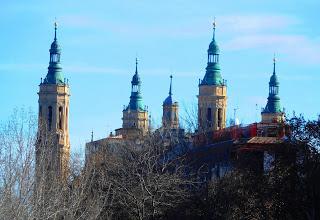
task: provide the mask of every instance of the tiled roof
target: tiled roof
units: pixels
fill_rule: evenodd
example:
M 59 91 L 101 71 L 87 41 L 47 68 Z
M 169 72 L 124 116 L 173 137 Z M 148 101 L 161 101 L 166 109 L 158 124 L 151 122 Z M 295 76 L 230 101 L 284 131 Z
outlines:
M 251 144 L 280 144 L 284 142 L 284 140 L 280 138 L 276 137 L 254 137 L 252 138 L 246 143 Z

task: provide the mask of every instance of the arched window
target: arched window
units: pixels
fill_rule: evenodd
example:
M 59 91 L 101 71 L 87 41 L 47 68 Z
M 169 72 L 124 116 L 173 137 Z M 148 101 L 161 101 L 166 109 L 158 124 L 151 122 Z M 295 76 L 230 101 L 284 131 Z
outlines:
M 52 126 L 52 106 L 49 106 L 48 109 L 48 126 L 49 132 L 51 130 Z
M 218 127 L 221 128 L 222 124 L 222 110 L 220 107 L 218 110 Z
M 63 118 L 63 107 L 60 106 L 59 109 L 59 124 L 58 125 L 59 129 L 63 129 L 62 124 L 63 120 L 62 116 Z
M 68 107 L 66 107 L 66 111 L 65 124 L 66 128 L 65 126 L 66 131 L 68 128 Z
M 279 91 L 277 90 L 280 89 L 276 86 L 270 86 L 269 93 L 273 95 L 277 95 Z
M 132 85 L 132 92 L 136 92 L 135 93 L 140 91 L 140 85 Z
M 50 62 L 51 61 L 52 62 L 56 62 L 54 63 L 59 62 L 60 62 L 60 55 L 58 54 L 51 54 Z

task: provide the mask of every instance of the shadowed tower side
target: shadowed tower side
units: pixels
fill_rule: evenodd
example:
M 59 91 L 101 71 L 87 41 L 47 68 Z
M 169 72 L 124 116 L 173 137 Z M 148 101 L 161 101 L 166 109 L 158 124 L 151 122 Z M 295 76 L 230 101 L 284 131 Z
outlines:
M 226 120 L 227 98 L 227 92 L 226 81 L 222 79 L 221 72 L 220 74 L 219 55 L 220 51 L 215 39 L 215 34 L 216 24 L 214 21 L 213 26 L 213 37 L 208 49 L 208 60 L 206 69 L 206 73 L 203 79 L 199 84 L 198 107 L 198 126 L 199 131 L 214 130 L 218 130 L 222 129 L 226 127 Z
M 66 80 L 63 76 L 62 69 L 60 62 L 61 50 L 57 40 L 57 23 L 55 23 L 55 27 L 54 40 L 51 45 L 50 51 L 50 58 L 48 72 L 44 80 L 41 79 L 40 88 L 38 93 L 39 97 L 38 104 L 39 102 L 38 131 L 38 142 L 36 148 L 36 172 L 37 178 L 43 177 L 56 179 L 65 180 L 67 176 L 68 172 L 70 152 L 69 131 L 68 121 L 69 119 L 69 96 L 70 98 L 69 86 Z
M 172 90 L 172 74 L 170 77 L 170 81 L 169 96 L 164 100 L 163 104 L 163 108 L 162 125 L 164 129 L 179 129 L 179 107 L 178 102 L 174 101 L 172 95 L 173 97 Z

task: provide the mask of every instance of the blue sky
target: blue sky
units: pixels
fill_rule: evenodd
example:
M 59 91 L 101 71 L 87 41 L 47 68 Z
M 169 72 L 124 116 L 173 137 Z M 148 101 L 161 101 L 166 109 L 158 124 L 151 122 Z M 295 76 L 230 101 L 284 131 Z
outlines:
M 277 71 L 281 85 L 280 89 L 281 103 L 288 113 L 302 113 L 309 118 L 315 118 L 320 112 L 319 89 L 320 81 L 320 40 L 319 15 L 320 1 L 271 0 L 265 1 L 247 0 L 227 1 L 148 1 L 144 0 L 128 1 L 38 1 L 31 0 L 27 1 L 2 1 L 0 9 L 0 25 L 1 29 L 0 54 L 1 103 L 0 120 L 5 121 L 16 107 L 26 107 L 37 111 L 37 94 L 40 78 L 46 75 L 49 58 L 49 47 L 53 39 L 53 25 L 55 16 L 59 24 L 58 31 L 58 39 L 62 49 L 62 61 L 65 77 L 69 78 L 71 88 L 70 115 L 70 135 L 73 150 L 83 149 L 84 143 L 90 139 L 91 129 L 96 139 L 106 137 L 111 130 L 121 127 L 122 108 L 129 103 L 131 77 L 134 73 L 135 57 L 139 59 L 139 69 L 143 82 L 142 88 L 144 101 L 152 115 L 153 121 L 160 125 L 163 100 L 167 97 L 169 82 L 169 75 L 174 74 L 173 91 L 175 99 L 180 103 L 181 113 L 197 103 L 198 79 L 204 76 L 207 56 L 206 52 L 212 36 L 212 20 L 216 16 L 217 24 L 216 38 L 221 50 L 220 58 L 223 77 L 228 81 L 228 118 L 233 117 L 233 108 L 238 108 L 237 117 L 244 123 L 250 123 L 260 119 L 259 109 L 265 106 L 268 93 L 268 83 L 272 70 L 273 52 L 277 57 Z

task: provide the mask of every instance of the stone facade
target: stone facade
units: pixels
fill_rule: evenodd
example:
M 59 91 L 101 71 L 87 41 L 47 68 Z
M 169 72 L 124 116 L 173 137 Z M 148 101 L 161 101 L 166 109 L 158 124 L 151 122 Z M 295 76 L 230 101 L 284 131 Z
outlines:
M 136 110 L 125 109 L 124 111 L 123 109 L 123 116 L 122 120 L 123 120 L 122 128 L 116 129 L 116 136 L 122 135 L 121 136 L 125 139 L 134 139 L 138 138 L 147 134 L 149 128 L 148 111 L 144 111 Z
M 49 162 L 51 161 L 51 165 L 38 163 L 37 164 L 42 172 L 46 165 L 47 169 L 55 173 L 55 177 L 64 179 L 67 175 L 68 171 L 68 166 L 70 154 L 69 127 L 68 123 L 69 117 L 69 96 L 70 98 L 69 87 L 67 84 L 63 85 L 47 84 L 40 84 L 39 99 L 39 138 L 40 142 L 37 147 L 37 161 L 43 161 L 41 157 L 50 157 Z M 45 141 L 47 144 L 45 147 L 43 143 L 40 143 Z M 43 149 L 48 147 L 52 149 Z
M 165 105 L 164 103 L 163 108 L 162 125 L 165 129 L 179 129 L 179 106 L 177 102 L 175 102 L 170 105 Z
M 227 87 L 224 85 L 199 85 L 198 106 L 198 121 L 200 130 L 204 130 L 209 129 L 218 130 L 222 129 L 226 127 L 226 121 L 227 99 Z
M 54 40 L 51 45 L 50 52 L 50 58 L 48 72 L 44 80 L 41 79 L 40 89 L 38 94 L 39 98 L 38 137 L 38 141 L 36 147 L 36 175 L 38 180 L 37 183 L 42 179 L 47 184 L 54 180 L 66 180 L 69 169 L 70 146 L 69 133 L 69 126 L 68 122 L 69 118 L 69 102 L 70 94 L 68 82 L 63 76 L 62 69 L 60 62 L 61 49 L 58 43 L 57 36 L 57 25 L 55 22 L 55 31 Z

